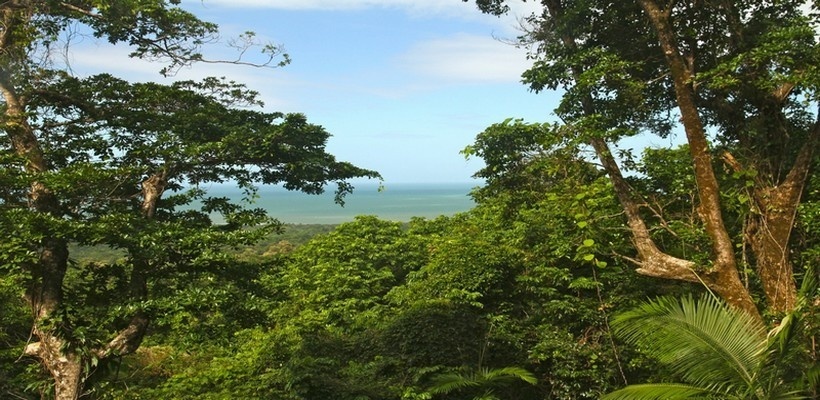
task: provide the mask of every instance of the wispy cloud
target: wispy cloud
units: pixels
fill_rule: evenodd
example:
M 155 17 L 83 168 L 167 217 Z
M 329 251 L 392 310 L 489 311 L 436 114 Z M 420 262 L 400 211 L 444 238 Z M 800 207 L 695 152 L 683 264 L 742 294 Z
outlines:
M 403 68 L 427 78 L 456 83 L 490 82 L 516 82 L 520 76 L 531 64 L 526 58 L 526 52 L 509 44 L 491 37 L 463 34 L 437 39 L 419 43 L 399 57 L 397 61 Z

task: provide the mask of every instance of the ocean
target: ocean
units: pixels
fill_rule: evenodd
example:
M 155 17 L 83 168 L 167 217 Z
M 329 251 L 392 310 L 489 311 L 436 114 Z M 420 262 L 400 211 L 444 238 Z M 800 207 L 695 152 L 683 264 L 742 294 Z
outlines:
M 382 219 L 396 221 L 408 221 L 413 217 L 435 218 L 441 215 L 451 215 L 471 209 L 475 205 L 468 193 L 480 183 L 384 183 L 381 191 L 377 183 L 356 183 L 354 192 L 346 196 L 344 208 L 333 202 L 335 186 L 329 186 L 327 192 L 321 195 L 310 195 L 299 192 L 288 191 L 280 187 L 261 187 L 257 198 L 252 206 L 262 208 L 268 211 L 269 215 L 285 223 L 300 224 L 336 224 L 351 221 L 358 215 L 375 215 Z M 234 187 L 215 185 L 207 189 L 210 197 L 226 197 L 236 200 L 243 198 L 242 192 Z M 218 217 L 214 216 L 214 222 L 219 223 Z

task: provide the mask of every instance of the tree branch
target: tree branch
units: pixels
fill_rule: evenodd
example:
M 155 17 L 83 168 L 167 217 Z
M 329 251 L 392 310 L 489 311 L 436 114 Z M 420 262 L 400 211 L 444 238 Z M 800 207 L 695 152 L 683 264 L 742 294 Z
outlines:
M 817 146 L 820 139 L 820 115 L 813 126 L 808 138 L 803 144 L 793 165 L 785 179 L 777 189 L 794 191 L 795 195 L 799 196 L 802 190 L 795 190 L 799 187 L 802 188 L 808 176 Z
M 81 8 L 72 4 L 64 2 L 60 2 L 59 5 L 67 9 L 95 19 L 100 19 L 103 17 L 100 15 L 95 13 L 90 10 Z
M 102 348 L 96 351 L 95 354 L 99 359 L 103 359 L 115 356 L 130 354 L 137 350 L 141 343 L 149 324 L 149 320 L 143 312 L 138 312 L 131 320 L 126 328 L 120 331 L 118 335 Z

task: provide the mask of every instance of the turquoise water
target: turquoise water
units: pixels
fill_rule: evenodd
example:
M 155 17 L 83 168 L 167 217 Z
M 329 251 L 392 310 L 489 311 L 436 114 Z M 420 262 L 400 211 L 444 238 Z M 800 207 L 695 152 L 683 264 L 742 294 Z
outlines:
M 313 224 L 336 224 L 351 221 L 358 215 L 375 215 L 383 219 L 397 221 L 408 221 L 413 217 L 434 218 L 441 215 L 450 215 L 468 210 L 475 205 L 468 194 L 478 183 L 433 184 L 384 184 L 382 190 L 374 183 L 356 184 L 354 192 L 346 197 L 344 208 L 333 202 L 333 186 L 328 193 L 320 195 L 309 195 L 299 192 L 290 192 L 278 187 L 262 187 L 259 192 L 260 198 L 256 199 L 253 207 L 264 208 L 272 216 L 286 223 Z M 208 189 L 209 196 L 226 197 L 238 200 L 242 198 L 242 193 L 235 188 L 227 186 L 215 186 Z

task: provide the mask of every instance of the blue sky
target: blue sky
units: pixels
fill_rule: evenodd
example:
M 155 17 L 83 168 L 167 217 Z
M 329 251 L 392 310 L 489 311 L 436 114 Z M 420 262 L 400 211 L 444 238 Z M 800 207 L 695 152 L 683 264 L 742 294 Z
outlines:
M 202 63 L 180 71 L 175 78 L 162 78 L 157 72 L 161 65 L 127 59 L 127 48 L 114 48 L 102 43 L 86 42 L 71 56 L 72 68 L 79 73 L 107 72 L 133 80 L 195 79 L 207 76 L 226 76 L 259 91 L 268 111 L 304 112 L 310 121 L 324 126 L 332 135 L 327 148 L 340 159 L 383 173 L 385 184 L 407 182 L 466 182 L 481 165 L 479 160 L 466 161 L 459 151 L 473 142 L 476 135 L 489 125 L 511 117 L 533 122 L 552 120 L 558 96 L 552 93 L 532 94 L 520 81 L 520 74 L 529 66 L 525 49 L 516 48 L 498 39 L 511 39 L 519 34 L 516 17 L 530 14 L 538 2 L 518 3 L 509 17 L 497 18 L 480 14 L 473 3 L 451 0 L 185 0 L 182 6 L 203 19 L 219 24 L 225 39 L 252 30 L 262 39 L 282 44 L 293 60 L 289 66 L 276 69 Z M 216 45 L 205 49 L 206 57 L 219 58 L 225 48 Z

